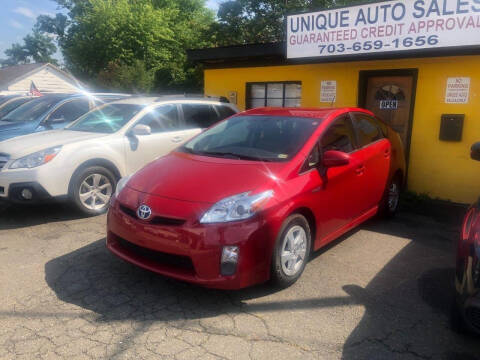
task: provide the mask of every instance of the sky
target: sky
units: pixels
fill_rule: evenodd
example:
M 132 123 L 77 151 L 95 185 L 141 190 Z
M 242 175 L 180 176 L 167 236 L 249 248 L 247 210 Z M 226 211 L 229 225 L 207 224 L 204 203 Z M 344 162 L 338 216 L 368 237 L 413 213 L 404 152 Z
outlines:
M 58 12 L 57 5 L 53 0 L 0 0 L 1 9 L 0 14 L 0 58 L 5 58 L 4 51 L 11 47 L 12 42 L 23 43 L 23 39 L 31 30 L 35 22 L 37 16 L 43 14 L 52 15 Z M 218 4 L 223 0 L 207 0 L 207 6 L 214 10 L 218 10 Z M 56 57 L 61 57 L 58 53 Z

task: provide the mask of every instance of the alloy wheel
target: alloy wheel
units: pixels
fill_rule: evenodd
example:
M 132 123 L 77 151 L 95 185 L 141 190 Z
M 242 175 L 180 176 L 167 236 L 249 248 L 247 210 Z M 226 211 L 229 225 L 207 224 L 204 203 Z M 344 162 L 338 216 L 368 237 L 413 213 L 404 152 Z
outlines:
M 103 208 L 107 206 L 109 202 L 112 195 L 113 187 L 111 181 L 105 176 L 101 174 L 91 174 L 83 180 L 83 181 L 80 185 L 79 193 L 79 197 L 80 201 L 84 207 L 90 210 L 98 210 Z
M 294 276 L 301 270 L 306 257 L 307 243 L 307 236 L 303 227 L 295 225 L 285 235 L 282 243 L 281 258 L 281 264 L 283 272 L 288 276 Z
M 397 208 L 399 201 L 400 193 L 399 188 L 396 182 L 394 180 L 390 185 L 388 191 L 388 207 L 390 212 L 394 212 Z

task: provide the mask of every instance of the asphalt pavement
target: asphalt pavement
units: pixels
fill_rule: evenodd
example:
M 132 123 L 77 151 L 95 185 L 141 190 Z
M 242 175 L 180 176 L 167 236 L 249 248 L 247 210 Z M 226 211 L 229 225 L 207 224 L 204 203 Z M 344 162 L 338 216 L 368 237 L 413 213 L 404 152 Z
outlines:
M 50 205 L 30 207 L 10 207 L 0 211 L 0 359 L 357 359 L 449 359 L 468 360 L 480 358 L 480 338 L 452 333 L 448 319 L 453 296 L 454 256 L 453 241 L 458 234 L 459 224 L 404 211 L 391 221 L 372 220 L 314 255 L 301 278 L 294 286 L 281 291 L 262 285 L 239 291 L 210 290 L 164 278 L 135 267 L 116 258 L 105 250 L 105 216 L 82 218 L 66 206 Z

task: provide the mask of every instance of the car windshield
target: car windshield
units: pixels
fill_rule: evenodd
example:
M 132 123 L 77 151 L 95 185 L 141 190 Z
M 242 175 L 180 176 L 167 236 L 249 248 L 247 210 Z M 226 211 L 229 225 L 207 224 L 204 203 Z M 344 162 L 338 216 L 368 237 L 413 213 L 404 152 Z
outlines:
M 16 99 L 15 99 L 7 103 L 2 106 L 0 106 L 0 119 L 1 119 L 7 115 L 7 114 L 28 101 L 32 100 L 32 98 L 24 97 Z
M 143 105 L 133 104 L 110 104 L 87 113 L 67 128 L 68 130 L 101 133 L 113 133 L 119 130 L 127 123 L 138 113 L 143 109 Z
M 231 158 L 258 161 L 287 161 L 297 153 L 312 134 L 321 121 L 320 119 L 293 117 L 271 116 L 237 116 L 229 119 L 211 128 L 181 147 L 180 151 L 207 156 Z
M 22 105 L 7 114 L 2 120 L 5 121 L 14 122 L 33 121 L 37 120 L 49 110 L 53 108 L 56 104 L 64 98 L 56 96 L 46 96 L 37 98 Z

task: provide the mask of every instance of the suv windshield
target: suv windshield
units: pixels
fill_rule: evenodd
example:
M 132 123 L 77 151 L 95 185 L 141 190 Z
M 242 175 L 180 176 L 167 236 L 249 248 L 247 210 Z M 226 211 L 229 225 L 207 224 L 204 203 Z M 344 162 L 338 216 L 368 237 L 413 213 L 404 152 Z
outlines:
M 20 106 L 16 109 L 7 114 L 2 120 L 5 121 L 14 122 L 33 121 L 37 120 L 44 114 L 49 110 L 54 107 L 57 103 L 66 97 L 50 96 L 46 96 L 44 97 L 40 97 L 30 101 Z
M 133 104 L 110 104 L 94 110 L 86 114 L 80 118 L 70 126 L 66 128 L 69 130 L 102 133 L 113 133 L 119 130 L 135 116 L 139 112 L 143 109 L 143 105 Z
M 269 116 L 237 116 L 229 119 L 211 128 L 181 147 L 179 151 L 208 156 L 261 161 L 285 161 L 291 158 L 298 152 L 320 123 L 319 119 L 293 117 Z

